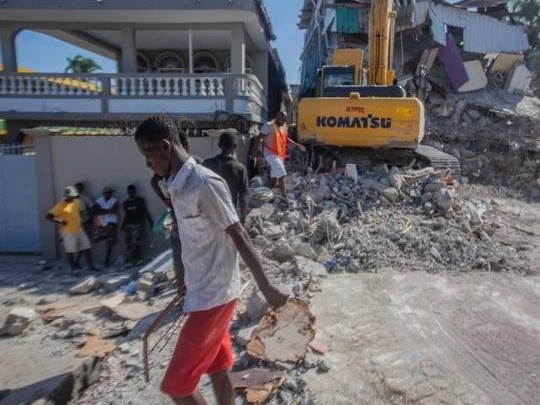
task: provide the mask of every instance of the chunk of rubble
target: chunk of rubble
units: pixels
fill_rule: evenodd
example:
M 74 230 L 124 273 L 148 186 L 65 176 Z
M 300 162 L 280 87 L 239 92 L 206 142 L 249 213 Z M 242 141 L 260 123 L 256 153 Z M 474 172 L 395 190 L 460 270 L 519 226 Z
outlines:
M 11 309 L 0 331 L 0 335 L 5 336 L 16 336 L 22 334 L 29 325 L 34 321 L 39 318 L 39 315 L 35 309 L 26 307 L 16 307 Z
M 284 378 L 284 373 L 281 371 L 274 371 L 262 368 L 252 368 L 246 370 L 230 373 L 231 380 L 235 389 L 244 389 L 247 402 L 251 404 L 263 404 L 276 392 L 283 382 Z
M 294 256 L 293 263 L 295 267 L 296 274 L 299 276 L 303 276 L 308 275 L 320 277 L 326 277 L 328 273 L 325 266 L 317 262 L 301 256 Z
M 89 276 L 84 279 L 80 282 L 74 286 L 70 288 L 69 293 L 75 295 L 85 294 L 89 293 L 95 289 L 101 284 L 97 278 L 93 276 Z
M 246 307 L 246 311 L 251 322 L 256 322 L 260 320 L 267 311 L 269 307 L 265 299 L 262 294 L 258 290 L 254 290 L 248 299 Z
M 247 350 L 250 355 L 263 360 L 274 361 L 283 361 L 296 362 L 302 359 L 307 353 L 309 344 L 313 339 L 315 335 L 314 325 L 315 321 L 315 317 L 310 311 L 308 302 L 295 299 L 290 299 L 287 304 L 277 309 L 273 310 L 262 318 L 258 326 L 254 331 L 252 340 L 247 344 Z
M 236 372 L 231 372 L 230 377 L 233 383 L 234 388 L 243 388 L 260 387 L 272 381 L 283 378 L 284 372 L 282 371 L 274 371 L 267 369 L 257 367 Z

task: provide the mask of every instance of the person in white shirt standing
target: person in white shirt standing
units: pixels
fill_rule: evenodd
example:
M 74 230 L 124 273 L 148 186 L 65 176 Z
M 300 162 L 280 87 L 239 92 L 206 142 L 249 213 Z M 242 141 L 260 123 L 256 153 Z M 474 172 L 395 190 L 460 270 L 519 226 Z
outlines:
M 113 248 L 117 241 L 118 225 L 118 212 L 119 204 L 117 199 L 112 196 L 113 192 L 112 188 L 108 187 L 104 187 L 103 191 L 103 195 L 98 198 L 94 209 L 95 215 L 95 219 L 96 235 L 92 238 L 92 242 L 98 242 L 104 240 L 106 245 L 106 255 L 104 265 L 109 268 L 110 265 L 112 252 Z
M 287 296 L 270 284 L 244 227 L 240 224 L 227 183 L 217 174 L 197 163 L 186 151 L 179 142 L 177 127 L 172 119 L 162 116 L 147 118 L 136 130 L 135 139 L 139 150 L 146 160 L 146 164 L 156 175 L 167 179 L 167 189 L 177 222 L 182 248 L 183 275 L 179 275 L 178 283 L 185 286 L 184 312 L 188 313 L 188 318 L 180 334 L 177 345 L 160 388 L 178 404 L 205 404 L 205 400 L 196 389 L 202 374 L 210 374 L 218 404 L 234 404 L 234 391 L 228 372 L 233 363 L 233 355 L 229 333 L 229 327 L 240 291 L 239 278 L 239 255 L 243 259 L 255 278 L 258 286 L 270 305 L 277 307 L 286 304 Z

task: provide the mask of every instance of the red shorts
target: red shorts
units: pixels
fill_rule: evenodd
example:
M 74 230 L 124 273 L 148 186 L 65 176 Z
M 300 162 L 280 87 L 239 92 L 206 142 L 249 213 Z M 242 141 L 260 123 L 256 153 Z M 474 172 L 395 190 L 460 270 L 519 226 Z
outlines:
M 229 327 L 236 305 L 236 299 L 226 304 L 207 310 L 189 313 L 185 324 L 182 329 L 173 355 L 161 384 L 161 391 L 174 398 L 186 397 L 194 393 L 203 374 L 212 374 L 227 370 L 234 364 L 233 353 L 229 331 Z

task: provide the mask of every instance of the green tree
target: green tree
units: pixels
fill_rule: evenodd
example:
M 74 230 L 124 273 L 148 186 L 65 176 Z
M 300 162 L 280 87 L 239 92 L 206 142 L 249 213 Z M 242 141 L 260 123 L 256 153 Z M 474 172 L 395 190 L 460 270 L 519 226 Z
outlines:
M 90 73 L 94 72 L 98 70 L 102 70 L 101 66 L 96 63 L 93 59 L 84 57 L 80 54 L 71 58 L 67 58 L 68 65 L 65 70 L 66 73 Z
M 536 49 L 540 48 L 540 0 L 515 0 L 508 3 L 509 15 L 510 21 L 513 23 L 518 23 L 524 25 L 525 29 L 531 48 Z

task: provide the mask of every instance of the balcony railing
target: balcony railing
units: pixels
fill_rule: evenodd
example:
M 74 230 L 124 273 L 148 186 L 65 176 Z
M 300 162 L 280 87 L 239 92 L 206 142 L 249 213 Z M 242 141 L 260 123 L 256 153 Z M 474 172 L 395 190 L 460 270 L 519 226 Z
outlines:
M 115 106 L 123 100 L 139 100 L 144 99 L 159 100 L 166 105 L 167 101 L 190 100 L 205 100 L 219 104 L 221 109 L 226 109 L 235 113 L 246 113 L 238 110 L 240 105 L 249 105 L 259 110 L 263 117 L 266 111 L 266 95 L 257 77 L 249 74 L 244 75 L 223 73 L 201 74 L 168 73 L 150 74 L 89 74 L 85 75 L 69 74 L 6 74 L 0 74 L 0 111 L 23 112 L 29 113 L 30 105 L 23 103 L 24 99 L 40 99 L 57 100 L 55 104 L 62 105 L 58 100 L 101 100 L 100 111 L 95 111 L 96 107 L 91 112 L 110 113 L 111 101 Z M 15 98 L 19 103 L 10 104 Z M 72 103 L 71 110 L 76 107 Z

